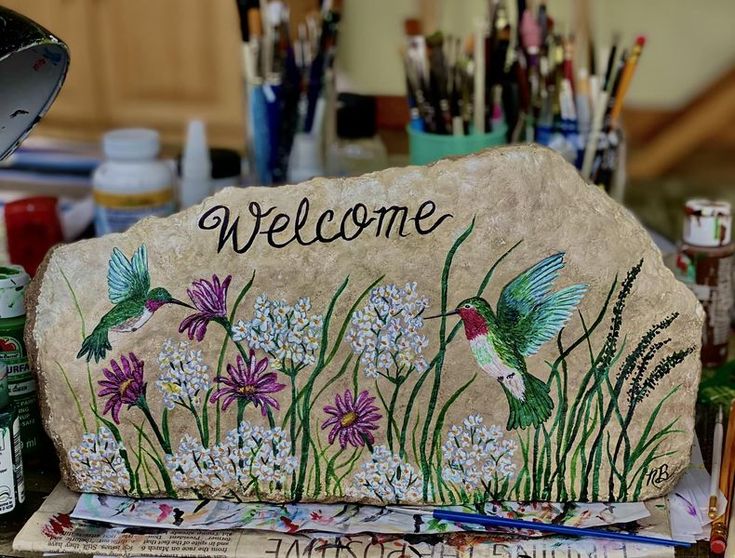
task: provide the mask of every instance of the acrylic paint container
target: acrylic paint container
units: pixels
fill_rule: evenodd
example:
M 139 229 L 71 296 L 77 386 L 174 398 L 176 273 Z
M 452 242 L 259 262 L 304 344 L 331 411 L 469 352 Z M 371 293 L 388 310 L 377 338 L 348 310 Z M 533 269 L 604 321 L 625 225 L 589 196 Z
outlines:
M 7 367 L 0 362 L 0 517 L 3 521 L 16 516 L 22 511 L 22 505 L 25 500 L 25 491 L 20 420 L 15 408 L 9 397 Z
M 732 241 L 732 217 L 730 204 L 726 202 L 701 199 L 693 199 L 686 202 L 683 235 L 683 240 L 677 256 L 676 267 L 676 276 L 688 286 L 703 305 L 706 315 L 703 333 L 701 359 L 704 367 L 718 367 L 727 361 L 730 330 L 730 312 L 733 305 L 733 294 L 732 279 L 735 245 Z
M 95 202 L 95 229 L 97 236 L 115 232 L 123 232 L 144 217 L 153 216 L 166 217 L 175 211 L 174 178 L 170 165 L 157 158 L 160 149 L 158 133 L 153 130 L 143 129 L 122 129 L 107 133 L 103 138 L 103 147 L 107 160 L 96 169 L 93 175 L 93 195 Z
M 407 129 L 409 138 L 410 163 L 414 165 L 424 165 L 446 157 L 464 155 L 472 153 L 490 147 L 503 145 L 507 143 L 506 139 L 507 129 L 506 125 L 502 124 L 489 133 L 479 134 L 473 134 L 461 136 L 436 134 L 432 134 L 412 129 L 409 125 Z
M 21 266 L 13 265 L 0 266 L 0 366 L 6 375 L 10 399 L 20 419 L 20 435 L 23 442 L 23 456 L 38 456 L 42 437 L 42 429 L 35 380 L 30 370 L 23 334 L 26 321 L 24 299 L 25 288 L 31 279 Z

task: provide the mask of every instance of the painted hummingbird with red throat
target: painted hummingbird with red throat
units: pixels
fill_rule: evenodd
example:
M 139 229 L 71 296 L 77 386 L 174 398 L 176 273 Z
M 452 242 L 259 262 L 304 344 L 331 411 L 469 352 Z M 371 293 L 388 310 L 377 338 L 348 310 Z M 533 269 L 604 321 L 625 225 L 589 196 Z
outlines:
M 549 386 L 527 370 L 526 358 L 536 353 L 545 343 L 554 338 L 566 323 L 586 292 L 587 285 L 577 284 L 552 292 L 552 287 L 564 265 L 564 252 L 559 252 L 542 260 L 520 274 L 506 285 L 502 290 L 495 309 L 484 299 L 478 296 L 466 299 L 459 303 L 455 310 L 444 315 L 459 315 L 473 356 L 481 369 L 500 383 L 509 405 L 507 430 L 524 429 L 530 426 L 538 427 L 550 417 L 554 404 L 549 394 Z
M 106 353 L 112 348 L 109 339 L 109 332 L 124 333 L 136 331 L 145 325 L 162 306 L 173 304 L 194 309 L 190 305 L 175 298 L 163 287 L 150 288 L 150 276 L 148 268 L 147 251 L 145 245 L 141 245 L 129 260 L 117 247 L 113 248 L 108 268 L 108 298 L 114 306 L 100 320 L 89 336 L 84 339 L 77 358 L 85 357 L 88 362 L 94 357 L 96 363 L 105 357 Z

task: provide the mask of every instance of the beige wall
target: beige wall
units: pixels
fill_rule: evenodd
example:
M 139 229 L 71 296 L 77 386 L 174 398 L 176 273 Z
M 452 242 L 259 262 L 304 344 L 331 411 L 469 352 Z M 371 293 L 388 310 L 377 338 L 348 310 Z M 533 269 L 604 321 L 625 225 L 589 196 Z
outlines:
M 735 63 L 735 0 L 592 0 L 593 26 L 598 42 L 609 40 L 613 31 L 620 31 L 624 40 L 629 43 L 639 34 L 646 34 L 648 42 L 629 95 L 629 104 L 643 107 L 674 108 L 682 105 L 708 83 Z M 403 31 L 403 19 L 417 13 L 418 0 L 346 0 L 338 58 L 342 74 L 340 88 L 365 93 L 395 95 L 404 94 L 403 73 L 399 53 Z M 454 33 L 467 34 L 472 27 L 472 19 L 483 13 L 488 0 L 442 0 L 442 28 Z M 560 29 L 570 29 L 572 21 L 572 10 L 575 0 L 548 0 L 550 14 L 555 15 Z

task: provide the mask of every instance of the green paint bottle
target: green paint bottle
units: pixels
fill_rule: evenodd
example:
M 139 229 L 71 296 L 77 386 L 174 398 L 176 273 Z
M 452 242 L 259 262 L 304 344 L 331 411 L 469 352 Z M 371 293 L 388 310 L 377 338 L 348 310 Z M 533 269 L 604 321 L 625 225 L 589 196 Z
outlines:
M 38 454 L 41 437 L 41 423 L 36 390 L 36 384 L 30 370 L 23 335 L 26 318 L 25 313 L 24 295 L 26 287 L 30 280 L 29 276 L 21 266 L 13 265 L 0 266 L 0 362 L 7 370 L 7 383 L 10 399 L 19 417 L 24 457 L 32 457 Z
M 7 373 L 8 367 L 0 362 L 0 518 L 4 519 L 16 516 L 25 500 L 25 489 L 23 472 L 22 449 L 20 419 L 10 399 Z

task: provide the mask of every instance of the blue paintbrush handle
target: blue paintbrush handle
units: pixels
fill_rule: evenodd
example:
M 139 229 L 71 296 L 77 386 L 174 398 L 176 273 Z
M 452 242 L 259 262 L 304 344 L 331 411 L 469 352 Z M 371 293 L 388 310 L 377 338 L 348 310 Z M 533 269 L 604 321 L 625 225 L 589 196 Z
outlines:
M 519 529 L 529 529 L 566 535 L 586 537 L 611 539 L 667 546 L 675 546 L 690 547 L 690 542 L 644 536 L 620 532 L 575 527 L 499 517 L 443 510 L 433 510 L 433 517 L 440 520 L 494 527 L 499 527 Z

